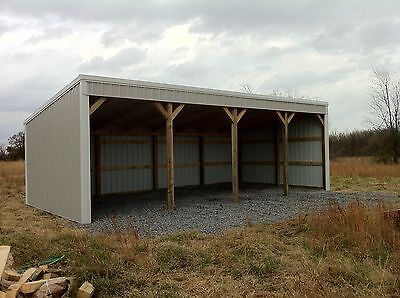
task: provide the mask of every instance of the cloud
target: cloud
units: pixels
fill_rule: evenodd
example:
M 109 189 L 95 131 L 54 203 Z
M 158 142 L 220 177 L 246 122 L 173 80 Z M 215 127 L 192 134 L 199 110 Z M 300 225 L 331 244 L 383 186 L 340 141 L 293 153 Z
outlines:
M 124 68 L 128 68 L 134 66 L 144 60 L 146 56 L 146 50 L 141 49 L 136 47 L 131 47 L 122 50 L 113 56 L 106 59 L 100 56 L 94 56 L 91 60 L 86 62 L 82 64 L 79 68 L 82 72 L 101 72 L 105 73 L 109 72 L 116 73 L 120 71 Z
M 70 29 L 66 27 L 49 27 L 51 28 L 46 28 L 41 32 L 34 35 L 28 39 L 27 38 L 26 43 L 38 43 L 42 41 L 49 41 L 62 38 L 72 33 L 71 29 Z

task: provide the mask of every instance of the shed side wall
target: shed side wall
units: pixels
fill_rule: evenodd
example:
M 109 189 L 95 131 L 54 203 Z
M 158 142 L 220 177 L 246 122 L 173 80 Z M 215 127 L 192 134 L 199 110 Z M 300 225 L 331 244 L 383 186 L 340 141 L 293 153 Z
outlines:
M 26 125 L 26 140 L 27 204 L 75 221 L 81 221 L 81 170 L 80 147 L 81 138 L 80 133 L 80 99 L 80 88 L 78 83 L 59 100 L 49 107 Z

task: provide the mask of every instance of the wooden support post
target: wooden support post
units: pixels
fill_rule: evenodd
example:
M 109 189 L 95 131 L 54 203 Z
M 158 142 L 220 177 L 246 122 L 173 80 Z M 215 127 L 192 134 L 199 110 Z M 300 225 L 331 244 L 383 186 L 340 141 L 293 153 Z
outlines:
M 185 104 L 181 104 L 174 110 L 172 103 L 167 103 L 167 109 L 160 103 L 156 102 L 154 104 L 166 121 L 166 149 L 167 171 L 167 204 L 169 209 L 175 209 L 174 194 L 174 164 L 173 141 L 173 121 L 175 118 L 183 108 Z
M 274 142 L 275 160 L 275 184 L 278 186 L 280 183 L 280 165 L 279 138 L 279 127 L 276 125 L 274 125 Z
M 325 115 L 321 115 L 317 114 L 316 115 L 321 124 L 321 140 L 322 144 L 321 148 L 322 152 L 322 162 L 323 184 L 323 188 L 326 189 L 326 163 L 325 144 L 325 132 L 326 128 L 325 121 Z
M 231 158 L 232 166 L 232 185 L 233 201 L 236 202 L 239 200 L 239 179 L 238 174 L 239 176 L 238 169 L 238 124 L 239 122 L 246 112 L 246 109 L 241 110 L 239 113 L 237 107 L 230 110 L 225 107 L 223 108 L 231 123 L 231 150 L 232 154 Z
M 293 113 L 288 116 L 288 114 L 286 111 L 283 117 L 281 113 L 281 112 L 276 111 L 277 115 L 279 119 L 280 119 L 283 126 L 283 138 L 284 158 L 284 167 L 283 171 L 284 177 L 283 176 L 284 195 L 288 195 L 289 188 L 288 175 L 288 149 L 289 145 L 288 138 L 288 129 L 289 125 L 295 114 L 296 113 Z
M 152 137 L 152 174 L 153 186 L 153 190 L 157 190 L 158 188 L 158 137 L 154 135 Z
M 96 135 L 94 136 L 95 140 L 95 174 L 96 192 L 96 196 L 100 196 L 101 194 L 101 138 L 100 140 L 101 136 L 100 135 Z
M 199 136 L 199 161 L 200 165 L 199 168 L 200 174 L 199 172 L 200 181 L 200 185 L 203 186 L 204 186 L 205 182 L 204 179 L 204 136 Z

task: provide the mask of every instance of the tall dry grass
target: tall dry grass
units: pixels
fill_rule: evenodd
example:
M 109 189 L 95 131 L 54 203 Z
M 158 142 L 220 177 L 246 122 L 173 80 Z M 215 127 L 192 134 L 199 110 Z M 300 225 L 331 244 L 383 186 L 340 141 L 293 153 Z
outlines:
M 338 158 L 331 161 L 330 165 L 331 175 L 334 176 L 359 177 L 375 177 L 379 178 L 392 177 L 400 177 L 400 164 L 386 164 L 378 163 L 371 158 L 367 157 L 348 157 L 344 158 Z
M 25 185 L 24 176 L 25 169 L 24 166 L 24 161 L 0 161 L 0 194 L 8 194 L 18 192 L 24 192 L 24 183 Z

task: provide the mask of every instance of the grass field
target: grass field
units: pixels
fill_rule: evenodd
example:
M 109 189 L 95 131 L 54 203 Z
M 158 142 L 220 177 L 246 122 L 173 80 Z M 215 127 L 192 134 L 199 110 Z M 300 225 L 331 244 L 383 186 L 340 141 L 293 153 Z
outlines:
M 289 221 L 265 225 L 255 225 L 249 222 L 247 227 L 231 230 L 219 235 L 209 236 L 193 232 L 152 239 L 139 239 L 134 230 L 123 234 L 116 224 L 114 234 L 94 235 L 69 227 L 66 221 L 40 211 L 25 206 L 23 190 L 24 168 L 22 162 L 0 163 L 0 244 L 12 245 L 12 250 L 17 266 L 65 253 L 66 259 L 60 264 L 65 276 L 74 276 L 81 282 L 88 280 L 95 284 L 97 297 L 148 296 L 166 297 L 199 296 L 232 297 L 249 296 L 400 296 L 400 230 L 395 224 L 382 218 L 383 210 L 395 207 L 382 204 L 373 208 L 355 202 L 346 209 L 334 205 L 325 213 L 303 215 Z M 398 191 L 398 173 L 389 166 L 382 166 L 379 171 L 366 171 L 362 161 L 354 160 L 332 162 L 332 188 L 342 190 Z M 387 183 L 382 188 L 378 183 Z M 351 188 L 356 180 L 358 184 Z M 352 162 L 354 167 L 347 166 Z

